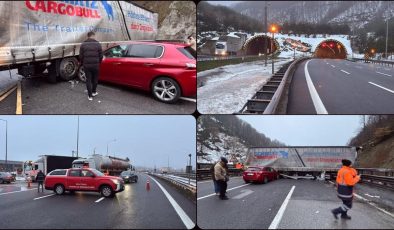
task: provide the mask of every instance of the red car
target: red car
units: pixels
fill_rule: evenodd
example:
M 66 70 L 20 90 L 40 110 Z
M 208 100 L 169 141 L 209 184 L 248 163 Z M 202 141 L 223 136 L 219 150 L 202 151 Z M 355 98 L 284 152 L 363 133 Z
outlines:
M 270 167 L 252 166 L 247 168 L 247 170 L 243 172 L 243 179 L 245 183 L 254 182 L 267 183 L 268 181 L 272 181 L 278 179 L 279 179 L 279 173 L 272 168 Z
M 124 183 L 122 179 L 118 177 L 110 176 L 106 176 L 98 170 L 89 168 L 72 168 L 70 169 L 58 169 L 51 172 L 46 176 L 44 183 L 47 190 L 53 190 L 56 194 L 60 195 L 67 191 L 73 192 L 76 191 L 93 191 L 100 192 L 102 196 L 107 197 L 113 197 L 115 193 L 120 192 L 124 190 Z
M 175 103 L 181 96 L 188 97 L 192 97 L 196 95 L 196 61 L 191 47 L 185 44 L 172 43 L 166 42 L 131 42 L 120 43 L 104 51 L 104 58 L 101 64 L 99 80 L 104 82 L 108 82 L 137 88 L 151 92 L 155 98 L 162 102 L 169 103 Z M 78 75 L 83 82 L 86 78 L 82 67 Z

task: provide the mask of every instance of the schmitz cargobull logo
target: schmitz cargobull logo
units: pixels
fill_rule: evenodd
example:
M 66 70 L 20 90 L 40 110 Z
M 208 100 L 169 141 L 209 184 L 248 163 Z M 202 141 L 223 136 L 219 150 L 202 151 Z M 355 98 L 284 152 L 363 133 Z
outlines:
M 91 18 L 97 18 L 97 19 L 101 18 L 98 8 L 100 4 L 105 10 L 107 14 L 108 20 L 114 20 L 114 12 L 112 6 L 106 1 L 25 1 L 25 5 L 29 10 L 47 13 L 64 15 L 80 17 Z

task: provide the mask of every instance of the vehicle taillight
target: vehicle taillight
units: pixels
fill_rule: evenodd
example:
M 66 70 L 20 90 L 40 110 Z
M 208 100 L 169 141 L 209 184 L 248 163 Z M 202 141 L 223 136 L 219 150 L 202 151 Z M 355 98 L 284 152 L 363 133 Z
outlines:
M 192 63 L 186 63 L 186 68 L 191 69 L 195 69 L 196 68 L 196 64 Z

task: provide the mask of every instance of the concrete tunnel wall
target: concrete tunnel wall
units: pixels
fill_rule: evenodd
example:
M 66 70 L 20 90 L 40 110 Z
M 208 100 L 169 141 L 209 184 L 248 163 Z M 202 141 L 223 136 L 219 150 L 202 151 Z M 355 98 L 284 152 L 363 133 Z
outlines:
M 326 39 L 318 43 L 318 44 L 315 49 L 314 52 L 313 56 L 319 58 L 325 58 L 342 59 L 346 59 L 348 55 L 348 52 L 345 45 L 341 42 L 337 40 L 333 39 Z M 333 47 L 329 46 L 333 43 Z
M 271 49 L 271 45 L 272 37 L 266 35 L 260 34 L 261 35 L 256 35 L 248 39 L 243 46 L 243 50 L 245 55 L 255 55 L 264 54 L 264 44 L 266 41 L 267 45 L 267 53 L 269 54 L 276 53 L 279 49 L 279 44 L 275 37 L 272 50 Z

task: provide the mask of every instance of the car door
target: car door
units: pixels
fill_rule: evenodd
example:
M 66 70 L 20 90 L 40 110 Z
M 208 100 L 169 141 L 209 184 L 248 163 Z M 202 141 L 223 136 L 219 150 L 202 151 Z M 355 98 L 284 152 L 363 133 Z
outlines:
M 80 189 L 83 190 L 91 190 L 89 191 L 95 190 L 95 175 L 91 171 L 86 169 L 82 169 L 81 172 L 81 178 Z
M 116 83 L 120 83 L 119 81 L 120 71 L 119 67 L 124 63 L 125 56 L 127 51 L 127 45 L 125 44 L 120 44 L 109 49 L 104 52 L 104 56 L 100 66 L 100 77 L 99 79 L 103 81 L 107 81 Z
M 79 169 L 73 169 L 69 170 L 69 175 L 68 173 L 67 180 L 66 189 L 79 190 L 80 188 L 81 177 L 80 176 L 81 170 Z
M 163 54 L 164 50 L 164 47 L 160 45 L 148 44 L 141 44 L 137 43 L 135 44 L 131 44 L 128 46 L 127 55 L 126 53 L 127 58 L 122 59 L 122 64 L 118 66 L 120 81 L 123 84 L 140 88 L 147 90 L 149 89 L 151 80 L 156 76 L 157 70 L 160 66 L 160 58 Z

